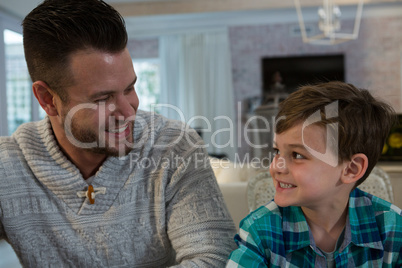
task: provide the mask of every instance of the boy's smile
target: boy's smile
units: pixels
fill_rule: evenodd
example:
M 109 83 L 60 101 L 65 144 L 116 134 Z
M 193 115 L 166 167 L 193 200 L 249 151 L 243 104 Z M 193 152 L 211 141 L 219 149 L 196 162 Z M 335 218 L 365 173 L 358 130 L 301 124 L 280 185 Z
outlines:
M 274 141 L 274 146 L 276 154 L 270 167 L 270 170 L 276 190 L 275 201 L 278 205 L 283 207 L 290 206 L 305 206 L 311 208 L 322 205 L 326 206 L 331 204 L 335 200 L 337 195 L 342 187 L 340 180 L 343 168 L 343 164 L 334 167 L 315 157 L 311 154 L 311 150 L 324 154 L 326 150 L 326 131 L 324 127 L 316 125 L 310 125 L 302 130 L 302 122 L 282 133 L 276 135 Z

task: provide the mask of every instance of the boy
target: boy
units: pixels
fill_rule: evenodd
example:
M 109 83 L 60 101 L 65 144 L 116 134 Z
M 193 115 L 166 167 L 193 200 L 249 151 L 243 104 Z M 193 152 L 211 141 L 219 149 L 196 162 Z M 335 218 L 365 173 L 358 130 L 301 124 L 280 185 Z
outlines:
M 373 98 L 367 90 L 359 90 L 352 85 L 339 82 L 331 82 L 313 86 L 305 86 L 292 94 L 280 104 L 275 131 L 274 146 L 276 153 L 270 168 L 276 191 L 274 200 L 248 215 L 240 224 L 240 234 L 235 237 L 239 248 L 232 253 L 226 267 L 400 267 L 402 263 L 401 255 L 402 243 L 402 210 L 383 200 L 355 188 L 366 179 L 379 159 L 385 141 L 393 122 L 393 111 L 391 107 Z

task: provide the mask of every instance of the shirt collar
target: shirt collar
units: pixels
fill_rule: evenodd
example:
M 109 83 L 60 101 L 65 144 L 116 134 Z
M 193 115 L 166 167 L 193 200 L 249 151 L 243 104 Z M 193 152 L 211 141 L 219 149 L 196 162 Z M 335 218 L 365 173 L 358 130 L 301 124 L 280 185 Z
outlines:
M 356 189 L 351 192 L 349 202 L 348 215 L 346 225 L 344 241 L 339 249 L 341 253 L 351 242 L 358 246 L 383 250 L 383 246 L 381 241 L 381 237 L 376 222 L 374 209 L 373 209 L 371 200 L 362 190 Z M 283 233 L 286 253 L 298 250 L 305 247 L 310 246 L 317 252 L 315 243 L 304 215 L 300 207 L 289 206 L 282 208 L 283 222 Z
M 288 206 L 290 207 L 283 207 L 282 216 L 283 214 L 283 236 L 285 247 L 286 253 L 298 250 L 305 247 L 310 246 L 310 242 L 309 229 L 307 222 L 302 211 L 300 207 Z

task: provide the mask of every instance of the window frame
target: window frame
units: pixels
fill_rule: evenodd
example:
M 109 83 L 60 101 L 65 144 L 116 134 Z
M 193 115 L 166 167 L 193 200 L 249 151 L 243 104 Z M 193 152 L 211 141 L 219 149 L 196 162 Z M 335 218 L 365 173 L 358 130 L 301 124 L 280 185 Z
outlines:
M 134 66 L 134 69 L 137 75 L 138 75 L 136 68 L 136 63 L 140 62 L 144 62 L 155 63 L 159 66 L 159 71 L 158 69 L 159 74 L 158 78 L 159 82 L 159 98 L 161 93 L 160 91 L 161 89 L 161 78 L 160 74 L 161 66 L 161 61 L 159 57 L 145 58 L 136 58 L 132 57 L 132 61 Z M 144 109 L 143 107 L 140 108 L 146 111 L 150 111 L 148 109 Z M 140 105 L 141 103 L 141 98 L 140 99 Z M 138 91 L 137 94 L 138 95 Z M 140 97 L 142 96 L 139 96 Z
M 9 131 L 7 113 L 8 109 L 7 98 L 7 92 L 6 87 L 7 83 L 6 78 L 6 60 L 5 49 L 4 30 L 10 30 L 20 34 L 22 33 L 21 19 L 11 16 L 0 9 L 0 136 L 9 136 L 8 129 Z M 31 116 L 33 122 L 39 120 L 39 105 L 31 91 L 30 97 L 31 99 Z

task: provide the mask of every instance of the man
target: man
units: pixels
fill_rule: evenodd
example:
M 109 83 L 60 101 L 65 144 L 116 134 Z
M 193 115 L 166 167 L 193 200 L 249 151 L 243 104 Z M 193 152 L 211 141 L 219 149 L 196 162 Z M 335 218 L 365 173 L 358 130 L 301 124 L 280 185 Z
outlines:
M 123 19 L 114 9 L 104 2 L 96 0 L 74 1 L 47 0 L 34 9 L 23 21 L 24 48 L 27 64 L 33 83 L 34 95 L 48 116 L 42 121 L 22 125 L 12 136 L 0 138 L 0 239 L 6 239 L 13 247 L 23 266 L 30 267 L 164 267 L 174 265 L 181 267 L 224 267 L 228 255 L 235 245 L 232 239 L 235 229 L 220 192 L 198 135 L 181 123 L 138 110 L 139 103 L 134 86 L 137 79 L 127 47 L 127 36 Z

